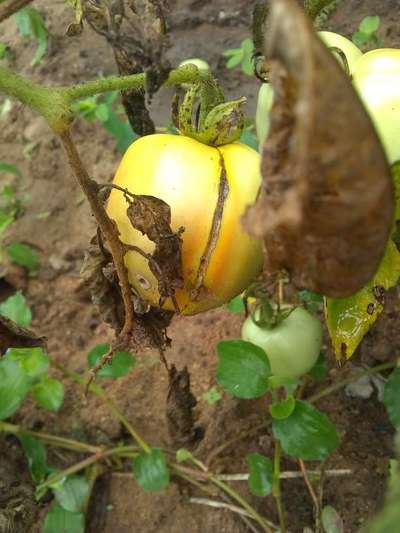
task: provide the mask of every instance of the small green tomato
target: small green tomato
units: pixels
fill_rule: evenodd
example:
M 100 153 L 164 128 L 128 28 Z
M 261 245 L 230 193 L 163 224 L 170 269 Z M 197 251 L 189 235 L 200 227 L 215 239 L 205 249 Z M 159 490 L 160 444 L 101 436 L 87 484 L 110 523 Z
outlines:
M 245 321 L 242 327 L 242 339 L 258 346 L 264 350 L 268 357 L 273 375 L 283 378 L 298 379 L 312 369 L 320 354 L 322 343 L 322 328 L 320 320 L 299 306 L 277 325 L 271 328 L 257 326 L 250 315 Z

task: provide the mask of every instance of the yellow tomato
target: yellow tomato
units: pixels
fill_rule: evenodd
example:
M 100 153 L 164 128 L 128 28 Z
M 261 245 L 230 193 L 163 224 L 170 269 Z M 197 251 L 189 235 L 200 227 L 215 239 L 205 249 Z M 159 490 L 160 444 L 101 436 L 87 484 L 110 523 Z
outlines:
M 391 164 L 400 160 L 400 49 L 377 49 L 366 53 L 356 62 L 353 77 L 353 83 L 365 106 L 368 111 L 383 145 L 388 159 Z
M 259 170 L 259 154 L 250 147 L 237 143 L 216 147 L 207 146 L 189 137 L 163 134 L 156 134 L 143 137 L 133 143 L 124 155 L 113 182 L 135 194 L 155 196 L 165 201 L 171 208 L 173 232 L 181 227 L 185 228 L 182 238 L 182 260 L 184 288 L 176 290 L 176 298 L 182 314 L 193 314 L 222 305 L 244 290 L 262 270 L 262 244 L 248 235 L 241 226 L 240 219 L 247 206 L 255 201 L 261 181 Z M 202 289 L 194 300 L 192 291 L 196 281 L 200 262 L 208 242 L 218 195 L 221 172 L 221 156 L 230 190 L 225 201 L 219 236 L 204 276 Z M 108 215 L 117 222 L 122 242 L 142 248 L 145 253 L 152 253 L 155 244 L 132 227 L 126 214 L 128 205 L 122 193 L 114 189 L 111 193 L 107 208 Z M 159 301 L 158 283 L 149 268 L 147 259 L 132 250 L 125 257 L 130 282 L 142 298 L 157 306 Z M 165 309 L 174 309 L 172 302 L 169 298 L 164 305 Z

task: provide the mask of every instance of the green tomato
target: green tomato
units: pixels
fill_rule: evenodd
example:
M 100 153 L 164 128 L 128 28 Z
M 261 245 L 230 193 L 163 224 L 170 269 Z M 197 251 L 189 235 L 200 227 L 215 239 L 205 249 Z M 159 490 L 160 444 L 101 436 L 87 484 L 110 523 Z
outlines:
M 353 82 L 356 89 L 370 115 L 385 150 L 388 159 L 391 164 L 400 159 L 400 49 L 376 49 L 365 54 L 357 61 L 353 74 Z
M 333 32 L 326 31 L 322 31 L 317 33 L 321 39 L 328 48 L 339 48 L 343 52 L 346 57 L 349 69 L 351 75 L 356 63 L 361 58 L 362 54 L 361 50 L 351 41 L 343 36 Z M 340 54 L 332 50 L 333 55 L 335 56 L 342 67 L 345 68 L 344 64 L 343 59 Z
M 319 356 L 322 344 L 322 327 L 320 321 L 303 308 L 298 307 L 286 318 L 276 326 L 272 328 L 260 327 L 255 324 L 251 316 L 246 319 L 242 327 L 242 339 L 258 346 L 264 350 L 268 357 L 273 375 L 283 378 L 298 379 L 312 369 Z

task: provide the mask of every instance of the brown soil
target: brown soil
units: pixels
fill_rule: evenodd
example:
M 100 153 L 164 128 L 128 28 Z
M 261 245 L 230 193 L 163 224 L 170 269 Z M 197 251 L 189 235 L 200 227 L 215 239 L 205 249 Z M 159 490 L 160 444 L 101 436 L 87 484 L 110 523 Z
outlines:
M 95 229 L 88 207 L 66 164 L 60 145 L 41 119 L 15 102 L 11 112 L 1 123 L 0 159 L 18 165 L 25 178 L 17 183 L 20 191 L 29 191 L 31 198 L 27 209 L 8 236 L 28 243 L 38 250 L 41 262 L 39 276 L 30 278 L 16 268 L 0 286 L 0 300 L 6 299 L 13 287 L 23 288 L 34 315 L 33 328 L 47 336 L 49 355 L 70 369 L 82 373 L 86 370 L 86 354 L 95 344 L 112 340 L 112 331 L 102 323 L 80 281 L 79 272 L 84 251 Z M 221 339 L 239 335 L 240 318 L 222 309 L 189 318 L 175 318 L 169 332 L 173 344 L 166 357 L 179 368 L 188 367 L 198 404 L 196 408 L 197 423 L 206 432 L 195 453 L 205 461 L 213 455 L 213 471 L 235 473 L 246 472 L 245 454 L 258 451 L 271 456 L 271 440 L 265 429 L 249 435 L 249 431 L 264 421 L 265 407 L 262 401 L 239 401 L 226 396 L 212 408 L 201 397 L 214 383 L 216 365 L 215 344 Z M 350 398 L 342 391 L 318 403 L 339 429 L 342 438 L 340 448 L 328 461 L 327 468 L 352 470 L 351 476 L 326 478 L 323 501 L 335 507 L 343 517 L 346 533 L 353 533 L 381 506 L 387 475 L 388 459 L 393 456 L 393 433 L 382 405 L 375 394 L 368 400 Z M 190 503 L 189 496 L 196 493 L 173 482 L 165 493 L 154 495 L 145 494 L 129 476 L 108 472 L 96 486 L 89 511 L 87 530 L 92 533 L 223 533 L 242 533 L 250 531 L 236 514 Z M 254 111 L 257 82 L 236 70 L 226 71 L 221 53 L 224 49 L 237 46 L 249 33 L 251 3 L 244 0 L 174 0 L 173 41 L 168 54 L 175 63 L 188 57 L 199 56 L 207 60 L 215 70 L 228 96 L 247 95 L 249 115 Z M 73 18 L 66 3 L 37 0 L 34 5 L 46 15 L 46 25 L 52 36 L 50 50 L 44 61 L 34 69 L 29 64 L 35 47 L 19 37 L 12 19 L 1 25 L 1 41 L 10 43 L 16 54 L 16 70 L 33 78 L 55 84 L 66 84 L 116 72 L 112 54 L 102 39 L 88 29 L 78 38 L 65 38 L 64 31 Z M 141 363 L 128 376 L 104 384 L 108 392 L 135 428 L 153 445 L 169 445 L 165 414 L 167 378 L 164 366 L 155 362 L 155 354 L 137 354 Z M 127 437 L 121 426 L 93 394 L 85 398 L 81 389 L 65 379 L 66 399 L 59 413 L 50 415 L 27 401 L 15 419 L 24 426 L 99 444 L 112 445 Z M 382 19 L 382 32 L 387 46 L 400 46 L 399 3 L 395 0 L 349 0 L 341 3 L 326 26 L 350 36 L 365 15 L 378 14 Z M 100 182 L 110 181 L 119 158 L 114 141 L 97 123 L 91 124 L 80 120 L 75 123 L 73 132 L 84 160 L 93 177 Z M 37 532 L 47 507 L 46 503 L 33 505 L 32 491 L 27 480 L 27 471 L 16 442 L 0 439 L 0 497 L 4 488 L 19 485 L 26 498 L 25 523 L 12 531 L 28 532 L 35 522 Z M 354 365 L 388 358 L 400 344 L 400 335 L 395 325 L 397 295 L 393 295 L 387 310 L 353 360 Z M 314 523 L 312 502 L 302 480 L 283 481 L 283 495 L 290 531 L 299 532 Z M 170 92 L 161 91 L 152 104 L 152 113 L 158 124 L 166 124 Z M 250 497 L 243 482 L 235 482 L 237 487 L 262 514 L 277 522 L 273 502 Z M 71 453 L 54 455 L 50 450 L 50 457 L 59 466 L 66 467 L 79 458 Z M 214 450 L 236 436 L 242 437 L 216 457 Z M 339 372 L 330 354 L 331 377 Z M 284 469 L 298 469 L 298 465 L 286 460 Z M 23 151 L 29 142 L 32 150 L 27 158 Z M 0 532 L 7 531 L 0 520 Z

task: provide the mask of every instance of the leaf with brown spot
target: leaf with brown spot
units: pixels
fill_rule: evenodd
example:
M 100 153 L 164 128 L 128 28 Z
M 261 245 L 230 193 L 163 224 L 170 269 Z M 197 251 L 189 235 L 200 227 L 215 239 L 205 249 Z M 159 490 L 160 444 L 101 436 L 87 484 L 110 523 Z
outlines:
M 46 343 L 46 337 L 38 336 L 30 330 L 22 327 L 13 321 L 2 315 L 0 315 L 0 355 L 2 355 L 10 348 L 21 348 L 40 347 L 44 347 Z
M 149 268 L 155 276 L 158 282 L 158 287 L 161 298 L 165 299 L 170 297 L 174 300 L 175 289 L 183 287 L 182 261 L 181 254 L 182 241 L 181 236 L 183 228 L 175 234 L 171 228 L 171 211 L 169 205 L 161 199 L 152 196 L 140 195 L 133 195 L 129 197 L 131 202 L 127 210 L 127 215 L 133 227 L 147 236 L 151 241 L 155 243 L 155 249 L 149 261 Z
M 368 115 L 364 109 L 349 79 L 316 34 L 309 20 L 293 0 L 272 0 L 266 55 L 271 62 L 271 81 L 275 92 L 274 103 L 270 117 L 270 133 L 263 147 L 262 162 L 263 187 L 257 203 L 245 215 L 245 225 L 250 233 L 265 240 L 267 254 L 266 269 L 271 272 L 283 269 L 288 270 L 295 285 L 332 297 L 344 297 L 355 293 L 373 277 L 383 257 L 390 233 L 394 211 L 394 190 L 389 168 L 384 152 Z

